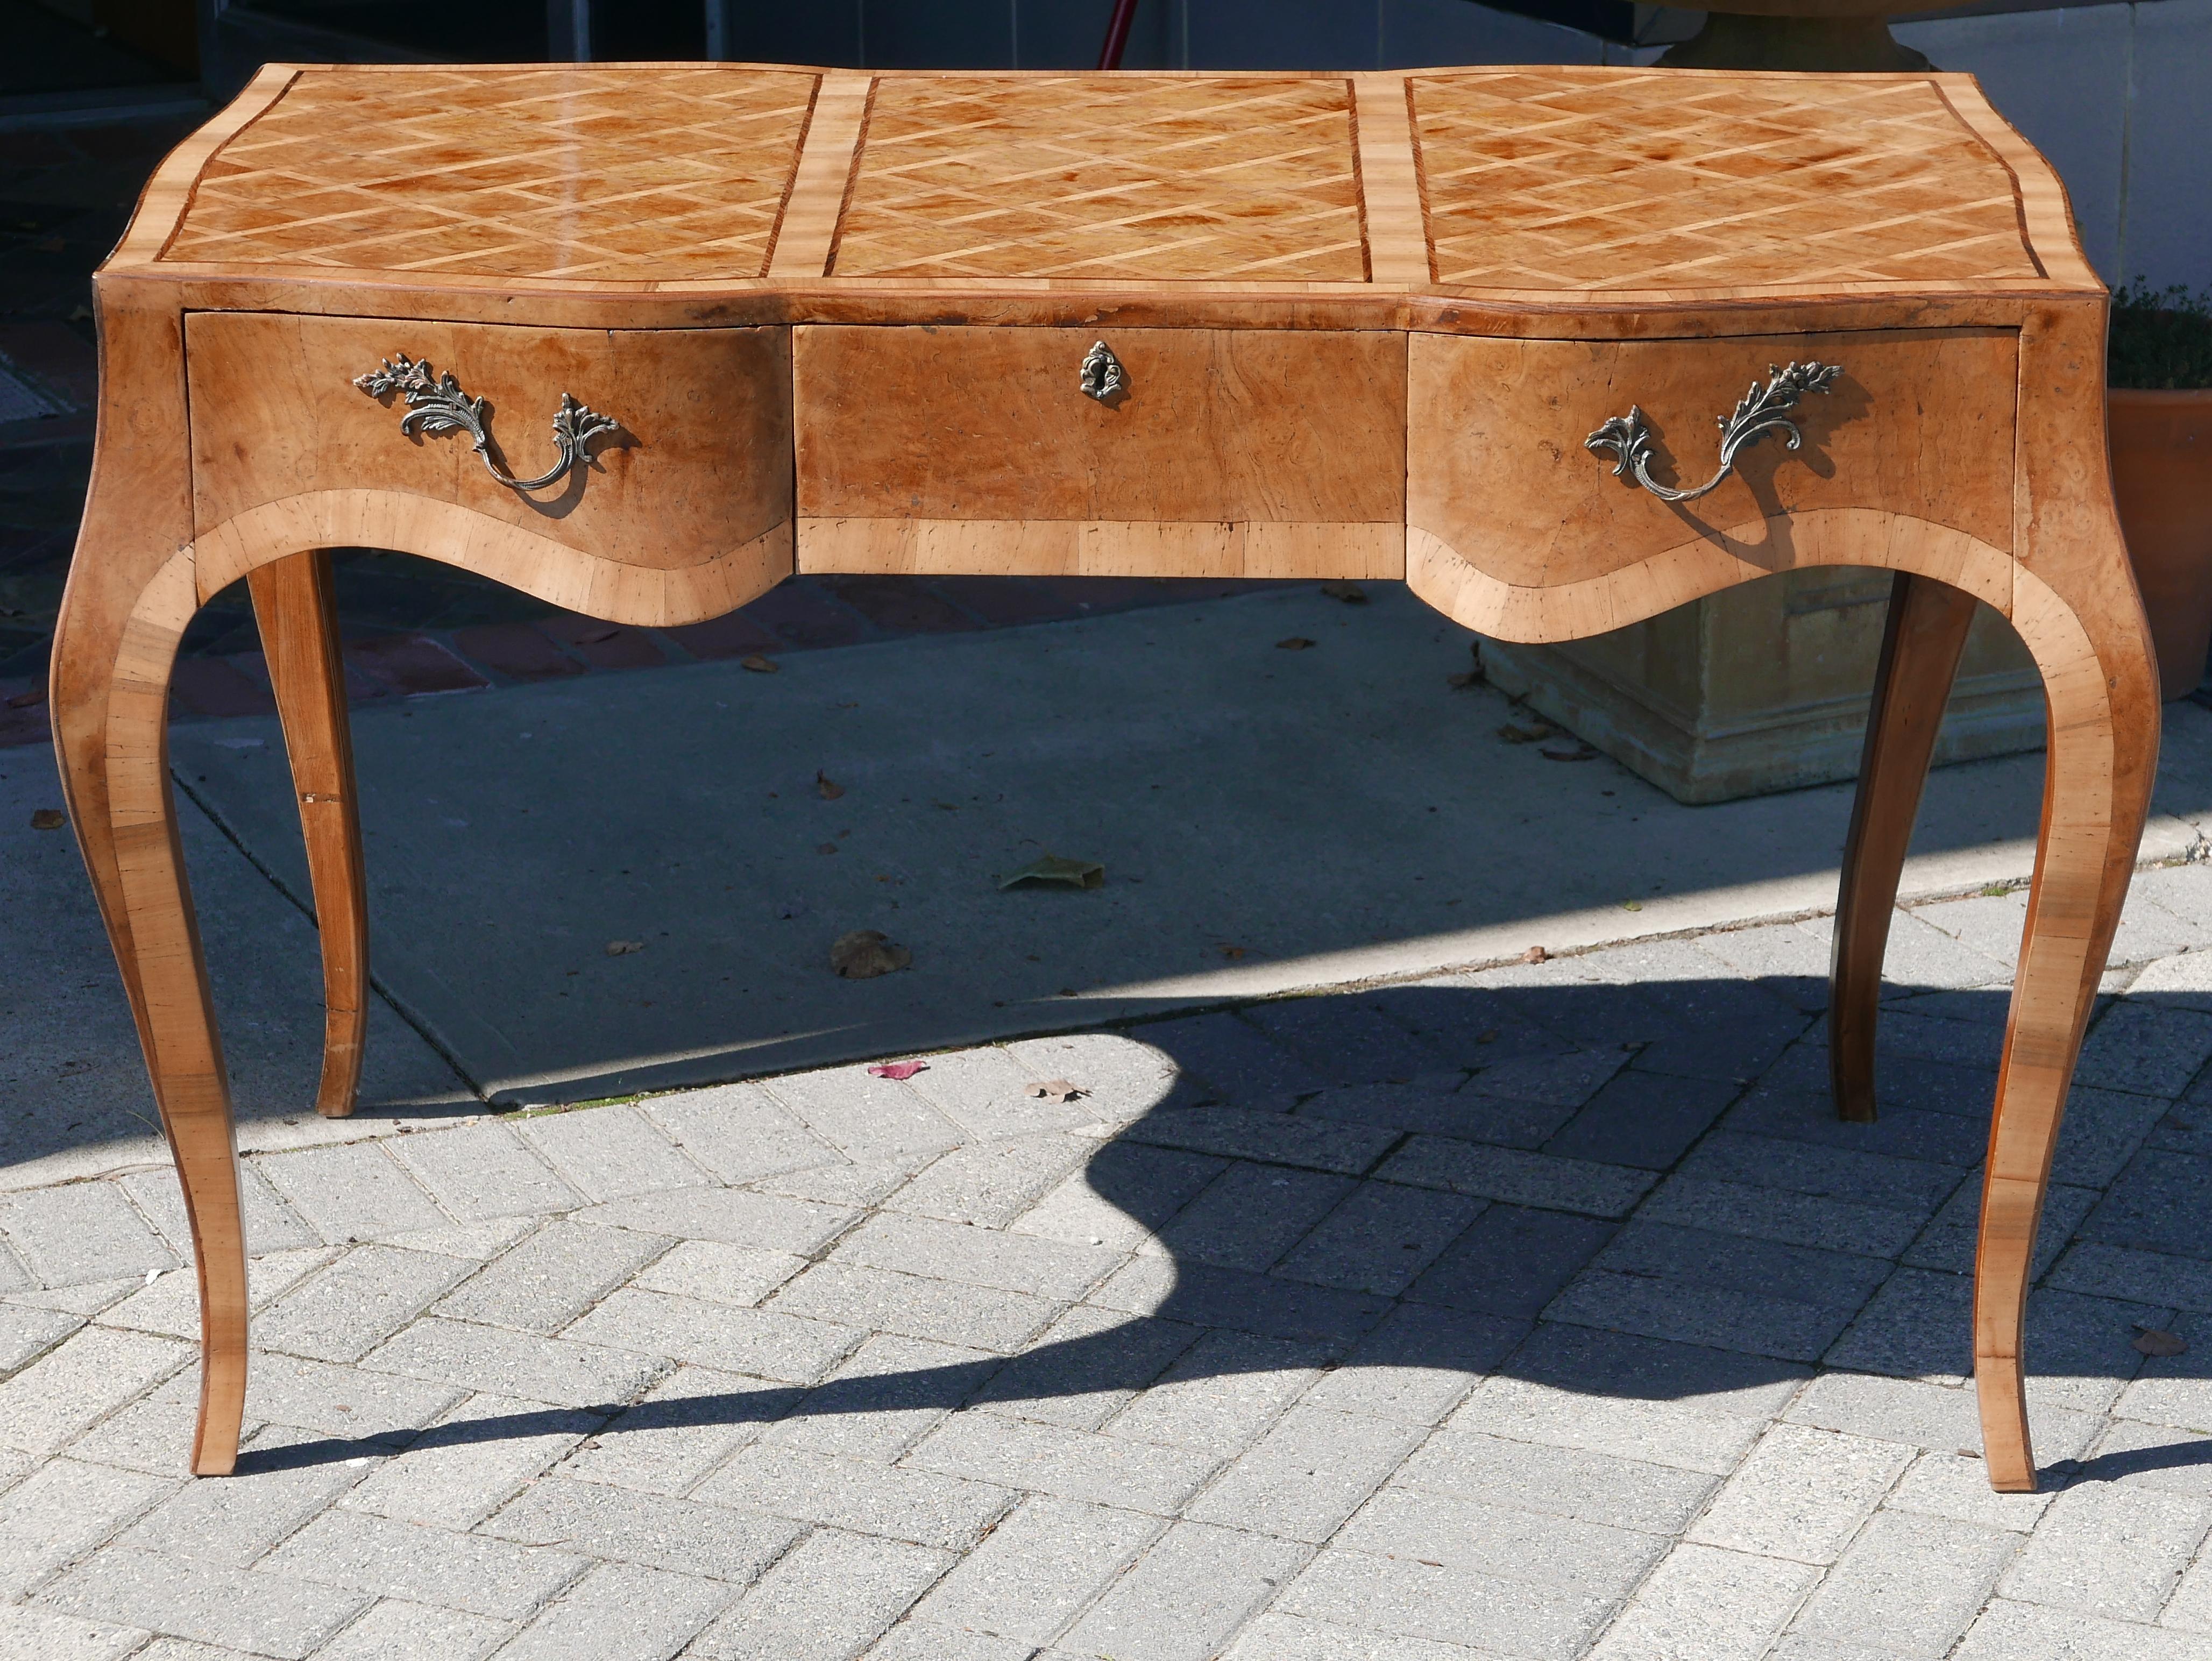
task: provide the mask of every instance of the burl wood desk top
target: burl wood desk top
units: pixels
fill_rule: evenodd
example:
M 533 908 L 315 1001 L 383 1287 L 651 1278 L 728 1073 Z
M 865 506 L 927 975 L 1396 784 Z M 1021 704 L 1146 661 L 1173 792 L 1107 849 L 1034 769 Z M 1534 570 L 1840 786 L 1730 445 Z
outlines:
M 227 1087 L 178 849 L 162 733 L 175 643 L 199 603 L 241 576 L 251 581 L 294 764 L 324 943 L 329 1021 L 320 1109 L 351 1110 L 367 973 L 360 842 L 324 549 L 366 543 L 459 564 L 617 622 L 674 624 L 727 611 L 795 570 L 1397 578 L 1462 624 L 1513 640 L 1577 639 L 1767 573 L 1815 564 L 1881 567 L 1898 573 L 1838 905 L 1831 1046 L 1839 1112 L 1870 1118 L 1881 951 L 1936 724 L 1976 601 L 2008 616 L 2044 670 L 2051 709 L 2050 785 L 1984 1187 L 1973 1343 L 1991 1479 L 2032 1488 L 2020 1335 L 2028 1267 L 2059 1114 L 2144 819 L 2158 729 L 2148 643 L 2112 508 L 2103 440 L 2104 288 L 2083 260 L 2053 173 L 1962 76 L 1797 76 L 1559 68 L 1364 74 L 898 74 L 678 65 L 270 69 L 162 167 L 97 284 L 105 379 L 94 484 L 55 652 L 55 724 L 75 821 L 129 989 L 195 1224 L 207 1357 L 194 1469 L 227 1472 L 235 1456 L 246 1367 L 245 1260 Z

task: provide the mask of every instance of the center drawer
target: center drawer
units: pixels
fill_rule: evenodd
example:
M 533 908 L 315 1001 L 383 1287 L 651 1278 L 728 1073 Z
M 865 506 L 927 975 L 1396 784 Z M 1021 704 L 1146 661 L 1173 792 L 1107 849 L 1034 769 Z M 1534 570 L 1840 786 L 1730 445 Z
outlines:
M 1391 331 L 820 326 L 793 331 L 799 567 L 803 571 L 1397 578 L 1404 573 L 1406 336 Z M 1084 391 L 1084 364 L 1102 344 L 1125 384 L 1103 398 Z

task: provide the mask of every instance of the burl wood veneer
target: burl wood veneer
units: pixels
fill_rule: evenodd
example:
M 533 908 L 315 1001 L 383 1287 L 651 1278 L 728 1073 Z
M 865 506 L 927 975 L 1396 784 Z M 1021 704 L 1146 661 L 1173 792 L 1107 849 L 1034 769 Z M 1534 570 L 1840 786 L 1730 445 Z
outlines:
M 2104 289 L 2081 258 L 2057 179 L 1963 77 L 1500 69 L 1338 76 L 890 74 L 696 65 L 271 68 L 162 167 L 97 284 L 104 380 L 94 482 L 54 652 L 52 703 L 71 812 L 131 997 L 194 1225 L 206 1361 L 192 1468 L 233 1468 L 246 1371 L 246 1260 L 227 1083 L 180 858 L 164 744 L 167 689 L 179 639 L 200 603 L 239 576 L 250 579 L 295 769 L 325 946 L 328 1021 L 320 1111 L 351 1110 L 367 973 L 360 840 L 325 549 L 364 543 L 459 564 L 614 621 L 668 625 L 714 615 L 805 570 L 1399 577 L 1455 621 L 1510 640 L 1583 637 L 1775 571 L 1855 565 L 1897 573 L 1837 924 L 1831 1042 L 1838 1111 L 1871 1118 L 1875 1021 L 1888 913 L 1972 600 L 2008 616 L 2045 677 L 2049 785 L 1984 1179 L 1973 1341 L 1989 1472 L 1999 1488 L 2033 1488 L 2020 1340 L 2028 1267 L 2063 1104 L 2146 813 L 2159 729 L 2148 641 L 2112 506 L 2103 435 Z M 1736 402 L 1786 420 L 1693 500 L 1662 499 L 1711 476 Z

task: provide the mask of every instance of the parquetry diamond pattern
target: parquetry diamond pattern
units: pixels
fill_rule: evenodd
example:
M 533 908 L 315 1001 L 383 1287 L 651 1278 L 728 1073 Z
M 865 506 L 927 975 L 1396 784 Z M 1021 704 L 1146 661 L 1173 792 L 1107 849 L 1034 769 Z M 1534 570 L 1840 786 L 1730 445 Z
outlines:
M 266 113 L 222 147 L 202 174 L 193 200 L 163 258 L 492 276 L 645 281 L 760 276 L 794 167 L 815 77 L 803 73 L 715 68 L 640 73 L 561 68 L 538 70 L 428 70 L 404 76 L 339 70 L 304 74 Z
M 832 266 L 835 275 L 956 278 L 994 276 L 1090 279 L 1365 281 L 1366 274 L 1349 83 L 1331 79 L 916 76 L 878 82 Z
M 1689 80 L 1549 68 L 1527 74 L 1474 74 L 1414 78 L 1413 106 L 1436 279 L 1446 284 L 1510 289 L 1644 289 L 1785 283 L 2034 278 L 2008 173 L 1926 81 L 1807 76 Z

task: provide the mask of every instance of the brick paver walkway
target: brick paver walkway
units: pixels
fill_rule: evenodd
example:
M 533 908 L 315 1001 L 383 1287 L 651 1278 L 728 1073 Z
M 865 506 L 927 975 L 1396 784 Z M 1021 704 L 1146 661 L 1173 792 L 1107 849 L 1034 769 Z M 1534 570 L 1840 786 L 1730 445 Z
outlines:
M 196 1385 L 179 1200 L 164 1168 L 0 1199 L 0 1655 L 210 1661 L 223 1656 L 933 1661 L 1473 1661 L 1474 1657 L 2173 1661 L 2212 1653 L 2212 868 L 2143 873 L 2072 1101 L 2033 1307 L 2033 1404 L 2048 1494 L 2000 1499 L 1986 1489 L 1966 1365 L 1970 1229 L 2019 893 L 1927 906 L 1899 919 L 1880 1125 L 1839 1125 L 1824 1098 L 1819 923 L 1753 928 L 1437 980 L 942 1054 L 903 1083 L 850 1069 L 257 1156 L 246 1161 L 259 1304 L 247 1452 L 231 1481 L 180 1476 Z M 2145 1325 L 2192 1341 L 2182 1356 L 2148 1360 L 2130 1342 Z M 1056 1077 L 1085 1091 L 1061 1105 L 1025 1093 Z

